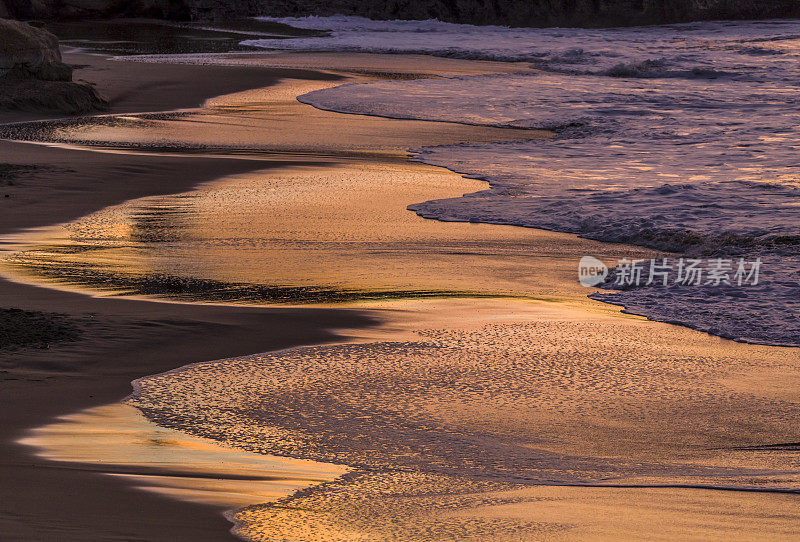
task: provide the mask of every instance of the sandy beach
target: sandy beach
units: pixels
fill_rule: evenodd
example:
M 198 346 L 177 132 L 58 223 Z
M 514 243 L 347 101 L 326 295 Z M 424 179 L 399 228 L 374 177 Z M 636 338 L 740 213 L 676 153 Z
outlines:
M 1 282 L 3 306 L 67 315 L 85 328 L 79 341 L 58 345 L 58 349 L 3 351 L 2 403 L 6 416 L 3 426 L 3 534 L 14 540 L 42 540 L 56 535 L 63 540 L 156 539 L 221 540 L 231 527 L 216 507 L 201 507 L 136 491 L 122 480 L 91 474 L 75 466 L 47 463 L 31 455 L 31 449 L 15 443 L 28 429 L 83 408 L 110 403 L 130 394 L 132 379 L 174 368 L 190 359 L 210 359 L 333 339 L 335 330 L 372 324 L 374 320 L 365 314 L 331 310 L 222 308 L 96 299 L 83 295 Z M 255 168 L 244 160 L 206 160 L 201 174 L 190 160 L 96 154 L 8 142 L 2 142 L 4 162 L 36 165 L 47 173 L 6 189 L 10 197 L 3 200 L 2 232 L 58 223 L 134 197 L 185 190 L 202 181 Z M 95 57 L 74 60 L 93 64 L 87 71 L 107 72 L 101 79 L 116 111 L 161 110 L 166 98 L 172 107 L 192 107 L 218 94 L 271 84 L 282 76 L 281 70 L 221 69 L 220 77 L 208 78 L 198 68 L 112 62 Z M 123 177 L 135 172 L 137 183 L 99 182 Z M 10 114 L 10 121 L 30 120 L 35 114 Z
M 7 417 L 0 434 L 3 478 L 0 529 L 11 540 L 224 540 L 236 535 L 252 540 L 645 540 L 794 539 L 800 476 L 795 432 L 800 365 L 797 349 L 740 344 L 689 329 L 620 313 L 620 308 L 589 299 L 575 279 L 576 261 L 585 253 L 607 260 L 653 257 L 651 250 L 529 228 L 425 220 L 405 208 L 411 204 L 484 190 L 485 182 L 409 160 L 408 151 L 422 146 L 549 138 L 546 131 L 382 118 L 324 111 L 296 101 L 304 93 L 347 83 L 460 74 L 511 73 L 530 69 L 517 64 L 402 55 L 278 53 L 229 55 L 212 65 L 111 61 L 95 55 L 67 55 L 111 102 L 110 116 L 2 128 L 6 136 L 35 142 L 0 141 L 3 163 L 32 167 L 0 191 L 2 248 L 19 252 L 1 267 L 0 306 L 61 315 L 76 339 L 36 350 L 22 340 L 2 353 L 0 402 Z M 119 455 L 87 461 L 105 439 L 74 449 L 55 438 L 60 427 L 69 437 L 117 428 L 157 433 L 218 458 L 220 468 L 199 467 L 205 480 L 229 477 L 225 483 L 203 485 L 206 493 L 235 493 L 227 481 L 255 475 L 258 454 L 269 456 L 280 491 L 265 490 L 272 501 L 221 515 L 250 500 L 187 497 L 186 471 L 173 466 L 156 471 L 154 460 Z M 140 491 L 142 477 L 157 475 L 159 491 Z M 247 469 L 234 472 L 221 466 L 242 459 L 247 452 Z M 4 122 L 35 121 L 32 114 L 8 114 Z M 307 473 L 291 461 L 330 467 Z M 170 115 L 136 114 L 181 109 Z
M 31 455 L 32 450 L 15 443 L 31 428 L 87 407 L 111 403 L 130 394 L 133 379 L 169 370 L 194 360 L 218 358 L 333 340 L 336 331 L 374 325 L 378 319 L 366 311 L 326 309 L 264 309 L 196 306 L 94 298 L 85 295 L 2 281 L 3 306 L 64 315 L 81 330 L 80 340 L 44 350 L 20 348 L 4 351 L 2 400 L 7 417 L 2 436 L 5 503 L 3 532 L 18 540 L 38 540 L 59 532 L 60 539 L 105 540 L 116 538 L 150 540 L 168 537 L 191 540 L 220 540 L 231 528 L 216 505 L 203 507 L 136 491 L 123 480 L 91 474 L 96 468 L 46 462 Z M 37 166 L 28 177 L 4 188 L 9 196 L 2 201 L 7 210 L 0 214 L 3 233 L 64 222 L 133 198 L 179 192 L 215 178 L 274 166 L 303 165 L 305 159 L 290 156 L 271 160 L 222 159 L 204 158 L 201 171 L 193 157 L 98 153 L 2 141 L 4 161 L 13 164 Z M 214 96 L 272 84 L 285 77 L 306 80 L 334 80 L 338 77 L 303 68 L 207 67 L 119 62 L 92 55 L 69 55 L 66 60 L 82 66 L 77 77 L 98 81 L 99 90 L 111 100 L 111 114 L 193 107 Z M 36 121 L 41 115 L 33 113 L 6 113 L 4 122 Z M 444 140 L 449 142 L 470 131 L 446 124 Z M 54 501 L 45 495 L 61 492 L 62 488 L 72 488 L 63 497 Z M 133 174 L 137 183 L 120 182 Z M 410 134 L 392 149 L 409 143 Z

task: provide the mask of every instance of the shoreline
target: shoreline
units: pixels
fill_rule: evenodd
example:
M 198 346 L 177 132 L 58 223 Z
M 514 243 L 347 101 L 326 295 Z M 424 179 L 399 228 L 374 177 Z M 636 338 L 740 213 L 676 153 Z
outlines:
M 164 326 L 159 330 L 150 330 L 149 336 L 138 329 L 135 330 L 145 342 L 153 336 L 159 336 L 162 329 L 168 329 L 170 333 L 177 333 L 180 337 L 184 322 L 172 320 L 177 314 L 181 313 L 185 317 L 190 314 L 206 324 L 218 324 L 215 318 L 220 318 L 224 315 L 234 321 L 226 321 L 222 327 L 227 327 L 229 332 L 237 332 L 243 337 L 249 337 L 250 344 L 257 342 L 256 338 L 248 335 L 258 335 L 258 326 L 251 321 L 254 314 L 262 314 L 262 312 L 270 312 L 274 318 L 271 322 L 266 319 L 261 324 L 274 326 L 276 320 L 286 314 L 288 310 L 280 309 L 267 309 L 262 311 L 261 309 L 230 308 L 194 306 L 181 306 L 183 309 L 172 308 L 168 309 L 162 306 L 166 304 L 147 302 L 143 302 L 131 300 L 99 299 L 81 297 L 65 292 L 55 293 L 49 290 L 46 292 L 38 291 L 43 303 L 50 303 L 56 298 L 60 298 L 65 299 L 69 297 L 74 300 L 80 297 L 83 301 L 83 306 L 102 307 L 108 310 L 104 311 L 115 318 L 119 318 L 122 315 L 131 316 L 131 313 L 137 312 L 132 310 L 124 311 L 123 307 L 131 309 L 135 306 L 129 304 L 138 304 L 140 310 L 137 315 L 147 314 L 147 327 L 153 324 L 157 327 Z M 758 349 L 748 350 L 743 348 L 731 346 L 724 342 L 715 340 L 707 337 L 702 338 L 690 331 L 686 330 L 674 330 L 669 327 L 660 324 L 654 325 L 632 318 L 619 315 L 610 317 L 620 321 L 620 325 L 626 328 L 630 331 L 632 326 L 641 333 L 654 332 L 660 336 L 664 336 L 671 341 L 667 344 L 675 343 L 679 345 L 681 341 L 686 341 L 707 347 L 719 348 L 720 352 L 727 352 L 732 351 L 740 353 L 743 356 L 749 353 L 755 352 L 759 355 L 765 355 L 770 351 L 766 349 Z M 365 328 L 370 325 L 374 326 L 376 323 L 375 317 L 380 314 L 380 310 L 364 312 L 356 310 L 339 310 L 331 309 L 329 314 L 330 322 L 327 324 L 340 329 L 344 327 L 351 329 L 359 327 Z M 170 347 L 175 350 L 174 354 L 183 356 L 184 358 L 203 359 L 207 359 L 230 358 L 231 354 L 230 352 L 211 357 L 201 354 L 197 357 L 187 355 L 187 345 L 173 344 L 175 342 L 170 338 Z M 290 309 L 301 311 L 296 315 L 297 320 L 293 325 L 297 325 L 297 321 L 308 324 L 307 317 L 313 314 L 320 315 L 324 309 Z M 183 333 L 196 337 L 201 334 L 207 333 L 209 328 L 215 328 L 211 325 L 204 328 L 199 324 L 189 333 Z M 538 502 L 541 495 L 542 490 L 545 494 L 545 498 L 549 498 L 553 495 L 547 493 L 547 489 L 541 490 L 537 489 L 533 491 L 535 498 L 531 501 L 521 500 L 525 503 Z M 310 335 L 304 337 L 296 336 L 297 343 L 288 342 L 287 346 L 294 344 L 316 344 L 323 341 L 313 342 L 301 342 L 309 339 Z M 152 306 L 157 306 L 165 321 L 154 320 L 150 313 L 153 312 Z M 185 361 L 172 367 L 172 369 L 179 366 L 178 372 L 191 371 L 192 367 L 186 365 Z M 351 325 L 339 325 L 342 323 L 340 319 L 346 316 L 355 320 Z M 480 511 L 475 513 L 491 515 L 494 511 L 479 507 Z M 249 347 L 244 344 L 237 341 L 236 344 L 240 351 L 245 351 Z M 299 496 L 301 504 L 303 498 L 310 495 L 313 497 L 314 492 L 312 491 Z M 609 315 L 617 311 L 613 308 L 601 311 Z M 4 283 L 0 283 L 0 293 L 3 293 L 3 288 L 9 289 L 8 285 Z M 522 510 L 521 516 L 527 518 L 531 511 Z M 283 354 L 279 352 L 273 352 L 269 355 L 278 358 Z M 192 344 L 194 350 L 202 350 L 202 345 Z M 222 351 L 225 345 L 215 345 L 217 351 Z M 154 372 L 147 372 L 154 380 L 158 375 Z M 330 340 L 336 340 L 330 333 L 324 338 Z M 584 303 L 588 306 L 595 302 L 585 301 Z M 28 293 L 36 288 L 27 287 Z M 576 324 L 567 317 L 567 321 L 571 324 Z M 251 352 L 261 352 L 265 350 L 251 350 Z M 216 363 L 223 363 L 231 360 L 227 359 Z M 580 440 L 575 443 L 576 447 L 581 444 Z M 137 326 L 129 325 L 128 330 Z M 24 286 L 19 288 L 23 290 L 27 290 Z M 248 327 L 248 329 L 241 329 L 242 326 Z M 676 497 L 680 498 L 681 494 L 679 492 Z M 236 319 L 237 314 L 242 320 Z M 582 323 L 579 317 L 577 323 Z M 413 325 L 420 325 L 417 321 Z M 126 326 L 119 326 L 124 330 Z M 525 500 L 531 497 L 526 495 Z M 708 498 L 713 501 L 713 496 Z M 115 310 L 111 310 L 113 304 Z M 500 506 L 508 506 L 506 503 Z M 466 511 L 465 514 L 469 514 L 469 510 Z M 88 538 L 80 538 L 85 541 Z M 199 363 L 205 365 L 204 361 Z M 236 329 L 229 329 L 234 326 Z M 141 324 L 143 322 L 133 322 L 137 323 Z M 368 333 L 365 331 L 358 333 Z M 580 495 L 576 497 L 580 500 Z M 185 532 L 182 536 L 187 536 Z M 540 489 L 545 486 L 539 486 Z M 583 315 L 587 318 L 590 316 Z M 574 314 L 571 318 L 575 318 Z M 376 309 L 380 308 L 375 306 Z
M 1 304 L 33 311 L 57 312 L 71 318 L 91 318 L 80 340 L 43 351 L 28 349 L 3 352 L 1 403 L 7 417 L 0 436 L 4 484 L 1 491 L 6 510 L 0 521 L 4 533 L 19 539 L 42 539 L 58 534 L 60 540 L 104 540 L 117 536 L 149 540 L 167 536 L 177 540 L 218 540 L 230 536 L 230 525 L 217 509 L 139 491 L 128 482 L 78 468 L 69 463 L 52 462 L 33 456 L 29 448 L 16 442 L 30 429 L 51 422 L 55 417 L 118 401 L 129 394 L 132 380 L 174 369 L 191 361 L 215 359 L 343 339 L 341 330 L 367 329 L 379 323 L 375 311 L 349 308 L 261 308 L 161 303 L 151 301 L 100 298 L 0 279 Z M 39 169 L 6 191 L 22 204 L 0 214 L 0 233 L 5 234 L 45 225 L 63 223 L 102 208 L 147 195 L 172 194 L 227 175 L 286 165 L 285 161 L 270 165 L 261 160 L 209 158 L 199 179 L 192 156 L 161 157 L 97 153 L 0 140 L 0 148 L 13 164 L 36 164 Z M 81 54 L 64 56 L 68 62 L 86 63 L 75 76 L 101 79 L 101 90 L 110 96 L 113 114 L 192 107 L 217 95 L 272 85 L 284 77 L 301 75 L 323 80 L 339 77 L 303 68 L 217 67 L 134 63 Z M 50 121 L 47 114 L 11 113 L 0 116 L 6 122 Z M 100 180 L 133 173 L 138 183 L 102 183 L 102 190 L 93 187 Z M 46 497 L 73 487 L 57 502 Z M 192 176 L 179 173 L 191 169 Z
M 34 429 L 21 443 L 34 449 L 36 456 L 54 462 L 80 465 L 83 469 L 127 480 L 139 489 L 175 499 L 217 508 L 227 518 L 232 510 L 281 498 L 314 484 L 328 482 L 349 471 L 343 466 L 264 455 L 231 448 L 212 440 L 200 438 L 150 423 L 136 408 L 121 403 L 82 410 L 77 413 L 61 417 L 54 423 Z
M 129 395 L 133 379 L 182 366 L 187 360 L 210 359 L 337 339 L 342 330 L 373 326 L 377 320 L 364 311 L 328 309 L 260 309 L 244 307 L 209 307 L 126 300 L 103 299 L 0 280 L 1 305 L 91 318 L 81 339 L 44 350 L 27 349 L 3 352 L 0 399 L 6 417 L 0 435 L 3 509 L 0 529 L 7 536 L 22 540 L 107 540 L 111 538 L 216 541 L 230 537 L 230 524 L 217 509 L 136 490 L 130 482 L 82 470 L 69 463 L 56 463 L 32 456 L 31 449 L 16 442 L 29 428 L 44 425 L 57 416 L 117 401 Z M 198 183 L 196 168 L 191 176 L 176 173 L 190 168 L 191 158 L 155 161 L 152 157 L 109 157 L 105 159 L 85 153 L 2 141 L 0 147 L 10 163 L 31 163 L 52 168 L 37 179 L 21 181 L 18 187 L 6 189 L 23 204 L 16 211 L 0 212 L 0 233 L 63 222 L 133 197 L 188 189 Z M 100 77 L 112 95 L 114 113 L 169 108 L 194 107 L 213 96 L 276 83 L 288 72 L 279 69 L 239 68 L 211 69 L 220 76 L 207 80 L 208 68 L 129 63 L 66 54 L 67 60 L 92 64 L 76 73 L 80 77 Z M 264 168 L 265 163 L 218 159 L 206 161 L 203 173 L 208 181 L 233 172 Z M 98 180 L 135 172 L 139 184 L 105 182 L 88 202 L 85 195 Z M 6 121 L 31 121 L 42 115 L 14 113 L 2 116 Z M 81 171 L 64 171 L 63 164 L 81 164 Z

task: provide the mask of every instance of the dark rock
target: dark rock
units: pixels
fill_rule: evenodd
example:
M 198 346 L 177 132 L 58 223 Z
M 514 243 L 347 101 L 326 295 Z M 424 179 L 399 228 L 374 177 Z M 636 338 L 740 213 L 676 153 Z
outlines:
M 55 3 L 48 0 L 0 0 L 4 3 L 10 16 L 22 19 L 27 19 L 55 14 L 54 7 Z
M 8 20 L 0 20 L 0 34 L 3 38 L 0 42 L 0 77 L 11 74 L 24 78 L 31 78 L 54 81 L 70 81 L 72 76 L 72 69 L 62 62 L 58 39 L 52 34 L 46 31 L 21 22 Z
M 72 114 L 88 112 L 103 109 L 107 104 L 90 85 L 72 83 L 72 68 L 62 62 L 58 40 L 53 34 L 22 22 L 0 19 L 0 109 L 9 110 L 18 110 L 55 111 Z
M 90 113 L 107 109 L 108 103 L 89 85 L 70 82 L 46 81 L 13 77 L 0 78 L 0 110 L 42 112 L 57 112 L 71 115 Z

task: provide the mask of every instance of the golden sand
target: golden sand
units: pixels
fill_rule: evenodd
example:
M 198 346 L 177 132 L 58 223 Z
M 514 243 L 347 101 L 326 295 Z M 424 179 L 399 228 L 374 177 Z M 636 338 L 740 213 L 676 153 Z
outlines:
M 353 467 L 353 473 L 269 504 L 251 506 L 234 514 L 238 533 L 251 539 L 358 540 L 719 539 L 737 534 L 742 539 L 791 539 L 798 517 L 795 496 L 780 492 L 800 490 L 795 423 L 800 410 L 800 357 L 797 350 L 737 344 L 694 331 L 620 314 L 618 309 L 587 299 L 575 276 L 578 258 L 586 253 L 608 260 L 647 252 L 631 247 L 603 245 L 568 235 L 507 227 L 426 221 L 405 210 L 407 204 L 479 190 L 486 184 L 402 159 L 406 147 L 520 137 L 521 132 L 339 115 L 298 104 L 293 97 L 323 83 L 289 83 L 211 101 L 206 109 L 164 119 L 131 118 L 66 127 L 55 133 L 60 143 L 83 146 L 89 141 L 117 150 L 133 141 L 137 152 L 182 152 L 189 149 L 210 155 L 242 148 L 247 156 L 305 158 L 309 163 L 221 179 L 185 194 L 136 200 L 96 213 L 69 225 L 67 235 L 39 231 L 20 240 L 35 245 L 12 268 L 18 280 L 52 279 L 45 270 L 64 263 L 85 273 L 68 287 L 97 289 L 96 276 L 118 278 L 114 290 L 136 290 L 136 277 L 178 275 L 224 287 L 244 282 L 274 287 L 316 287 L 357 292 L 406 291 L 398 302 L 367 295 L 350 299 L 355 307 L 370 307 L 386 322 L 378 332 L 355 332 L 349 342 L 198 364 L 141 380 L 132 404 L 163 426 L 240 449 Z M 519 299 L 470 299 L 468 294 L 513 296 Z M 183 496 L 179 483 L 158 480 Z M 420 291 L 433 292 L 435 299 L 415 299 Z
M 138 488 L 194 502 L 213 505 L 224 510 L 277 500 L 311 484 L 332 480 L 348 471 L 345 467 L 317 462 L 267 456 L 230 448 L 208 439 L 200 438 L 149 423 L 138 410 L 123 404 L 111 404 L 62 417 L 52 424 L 34 429 L 21 443 L 35 448 L 39 456 L 53 461 L 82 463 L 104 474 L 129 478 Z

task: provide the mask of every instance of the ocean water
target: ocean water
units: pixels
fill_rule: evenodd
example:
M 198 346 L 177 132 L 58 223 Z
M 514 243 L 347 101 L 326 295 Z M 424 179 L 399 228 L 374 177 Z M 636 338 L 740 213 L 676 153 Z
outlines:
M 435 21 L 373 21 L 350 17 L 276 19 L 301 28 L 329 30 L 331 36 L 285 40 L 248 40 L 245 44 L 270 49 L 430 54 L 439 56 L 522 62 L 539 69 L 540 73 L 484 75 L 353 84 L 312 92 L 299 100 L 326 110 L 400 118 L 446 121 L 479 125 L 553 129 L 554 139 L 418 148 L 416 159 L 490 182 L 489 189 L 461 197 L 417 203 L 409 208 L 427 218 L 536 227 L 578 234 L 601 241 L 630 243 L 684 255 L 763 261 L 759 284 L 751 287 L 643 286 L 595 296 L 651 318 L 682 324 L 729 338 L 769 344 L 800 345 L 800 326 L 797 322 L 800 294 L 800 185 L 798 166 L 800 110 L 800 21 L 718 22 L 621 29 L 516 29 L 448 24 Z

